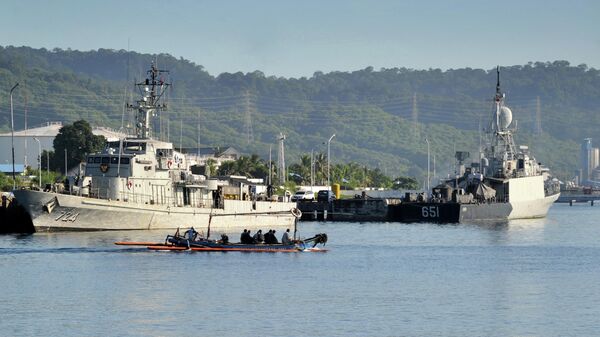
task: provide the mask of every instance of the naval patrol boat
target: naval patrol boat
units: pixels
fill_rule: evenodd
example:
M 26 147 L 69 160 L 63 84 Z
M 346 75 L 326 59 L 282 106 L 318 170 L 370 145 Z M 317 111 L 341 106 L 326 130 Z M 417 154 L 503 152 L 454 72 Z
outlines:
M 244 177 L 232 177 L 220 179 L 212 179 L 202 175 L 192 174 L 185 155 L 175 150 L 172 143 L 158 140 L 152 137 L 151 117 L 167 108 L 163 98 L 166 89 L 170 84 L 163 80 L 169 71 L 159 70 L 153 63 L 145 81 L 135 84 L 142 98 L 127 107 L 135 111 L 135 136 L 122 138 L 118 141 L 110 141 L 102 152 L 88 155 L 85 165 L 84 177 L 79 180 L 77 194 L 19 189 L 13 191 L 16 199 L 28 212 L 37 231 L 44 230 L 117 230 L 170 229 L 193 226 L 202 228 L 210 222 L 213 229 L 231 232 L 242 228 L 261 229 L 292 227 L 298 214 L 293 202 L 257 201 L 252 190 L 252 183 Z
M 517 130 L 511 109 L 505 105 L 505 96 L 500 87 L 500 71 L 497 67 L 497 81 L 493 112 L 486 133 L 486 142 L 477 160 L 469 165 L 464 164 L 470 155 L 468 152 L 456 151 L 457 169 L 455 177 L 447 180 L 432 189 L 431 193 L 418 195 L 408 194 L 400 204 L 388 206 L 389 220 L 407 222 L 444 222 L 452 223 L 485 220 L 506 220 L 532 218 L 542 218 L 546 216 L 550 207 L 560 196 L 559 181 L 551 177 L 549 169 L 537 162 L 530 152 L 528 146 L 516 146 L 513 135 Z

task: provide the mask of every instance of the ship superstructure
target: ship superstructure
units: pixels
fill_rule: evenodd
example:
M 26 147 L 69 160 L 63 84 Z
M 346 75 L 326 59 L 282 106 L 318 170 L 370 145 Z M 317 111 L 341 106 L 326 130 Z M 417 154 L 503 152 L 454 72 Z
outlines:
M 480 150 L 477 160 L 468 165 L 464 165 L 471 154 L 467 152 L 456 152 L 457 167 L 455 176 L 432 189 L 431 194 L 414 197 L 409 196 L 399 206 L 390 206 L 393 219 L 403 221 L 459 222 L 477 220 L 501 220 L 545 217 L 552 203 L 560 196 L 558 180 L 552 178 L 548 169 L 544 167 L 531 155 L 528 146 L 516 146 L 513 136 L 517 129 L 511 109 L 505 105 L 505 94 L 501 92 L 499 67 L 497 69 L 497 81 L 492 114 L 485 135 L 485 144 Z

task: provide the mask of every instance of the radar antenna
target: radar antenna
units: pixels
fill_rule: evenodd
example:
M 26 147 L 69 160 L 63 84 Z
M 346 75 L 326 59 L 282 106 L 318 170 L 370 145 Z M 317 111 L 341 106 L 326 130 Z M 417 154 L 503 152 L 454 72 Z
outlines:
M 135 84 L 141 94 L 141 99 L 137 101 L 135 105 L 128 104 L 127 108 L 137 111 L 135 117 L 135 133 L 137 138 L 146 139 L 152 137 L 151 118 L 161 111 L 167 110 L 167 104 L 160 102 L 167 88 L 170 84 L 165 80 L 164 75 L 168 75 L 169 71 L 158 69 L 153 62 L 151 65 L 151 69 L 147 71 L 147 77 L 144 81 Z

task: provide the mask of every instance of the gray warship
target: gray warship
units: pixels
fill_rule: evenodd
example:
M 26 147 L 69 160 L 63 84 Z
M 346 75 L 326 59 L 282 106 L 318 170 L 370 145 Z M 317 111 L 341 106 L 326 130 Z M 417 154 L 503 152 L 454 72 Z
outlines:
M 153 139 L 151 119 L 154 115 L 167 108 L 163 98 L 166 89 L 170 84 L 163 80 L 168 71 L 158 69 L 153 63 L 144 81 L 135 84 L 142 97 L 134 104 L 127 107 L 135 111 L 135 135 L 108 142 L 104 151 L 87 155 L 84 172 L 75 189 L 77 193 L 64 193 L 19 189 L 13 191 L 15 197 L 31 217 L 34 226 L 37 231 L 50 230 L 117 230 L 172 229 L 187 226 L 203 228 L 210 222 L 213 229 L 229 232 L 241 229 L 278 228 L 293 226 L 298 213 L 294 212 L 296 204 L 291 202 L 257 201 L 252 190 L 254 183 L 244 177 L 208 178 L 203 175 L 192 174 L 184 154 L 176 151 L 172 143 Z
M 516 146 L 513 135 L 517 130 L 511 109 L 505 105 L 505 96 L 500 87 L 500 72 L 498 66 L 496 92 L 494 99 L 494 109 L 486 133 L 486 142 L 476 161 L 466 165 L 466 161 L 471 155 L 467 152 L 456 152 L 457 167 L 455 176 L 432 189 L 431 193 L 418 195 L 408 194 L 400 204 L 388 206 L 388 217 L 390 221 L 413 222 L 432 222 L 455 223 L 484 220 L 507 220 L 545 217 L 550 207 L 560 196 L 559 182 L 550 175 L 549 169 L 541 165 L 531 154 L 527 146 Z

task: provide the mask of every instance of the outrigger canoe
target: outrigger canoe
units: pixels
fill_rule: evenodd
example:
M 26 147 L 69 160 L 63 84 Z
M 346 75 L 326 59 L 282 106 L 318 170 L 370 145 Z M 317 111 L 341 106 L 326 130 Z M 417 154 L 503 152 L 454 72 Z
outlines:
M 328 250 L 321 247 L 317 247 L 318 244 L 324 246 L 327 241 L 327 235 L 323 232 L 308 239 L 300 240 L 296 240 L 290 244 L 265 244 L 261 243 L 253 244 L 231 243 L 223 243 L 220 239 L 219 241 L 202 239 L 194 240 L 190 240 L 178 235 L 168 235 L 164 243 L 140 242 L 115 242 L 116 245 L 139 246 L 145 246 L 149 249 L 153 250 L 172 251 L 182 251 L 186 250 L 195 251 L 218 251 L 263 252 L 325 252 Z
M 311 251 L 326 251 L 325 249 L 317 246 L 318 245 L 324 246 L 328 239 L 327 234 L 323 233 L 318 234 L 310 238 L 301 240 L 295 240 L 289 244 L 273 244 L 255 243 L 251 244 L 235 243 L 231 243 L 226 240 L 210 240 L 201 238 L 196 240 L 191 240 L 177 234 L 173 235 L 168 235 L 164 244 L 158 245 L 149 245 L 148 248 L 155 250 L 180 250 L 189 249 L 195 251 L 234 251 L 257 252 L 288 252 Z
M 174 235 L 168 235 L 163 243 L 141 242 L 114 242 L 118 245 L 137 246 L 145 246 L 149 249 L 154 250 L 181 251 L 185 250 L 196 251 L 222 251 L 263 252 L 323 252 L 328 251 L 322 247 L 327 243 L 328 238 L 326 233 L 320 233 L 308 239 L 294 240 L 287 244 L 278 243 L 274 244 L 256 243 L 231 243 L 226 235 L 221 235 L 221 240 L 212 240 L 208 238 L 210 235 L 210 217 L 209 220 L 207 238 L 203 238 L 192 227 L 181 236 L 178 228 Z M 294 232 L 294 239 L 296 235 L 297 220 L 301 214 L 298 209 L 297 213 L 292 212 L 296 217 Z M 316 246 L 321 244 L 321 248 Z

